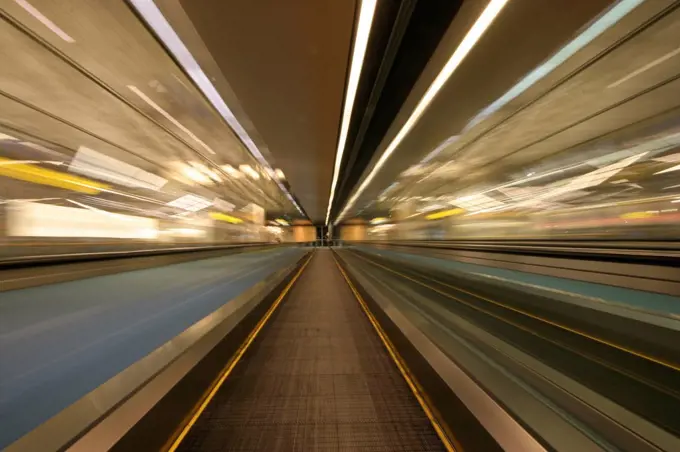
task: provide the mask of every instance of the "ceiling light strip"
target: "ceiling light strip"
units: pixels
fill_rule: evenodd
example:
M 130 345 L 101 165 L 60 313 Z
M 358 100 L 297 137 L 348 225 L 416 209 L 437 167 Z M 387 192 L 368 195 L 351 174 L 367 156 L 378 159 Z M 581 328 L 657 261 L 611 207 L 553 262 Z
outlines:
M 353 52 L 347 86 L 340 131 L 331 187 L 327 209 L 326 219 L 325 224 L 329 223 L 331 210 L 338 178 L 346 144 L 351 119 L 361 74 L 376 8 L 377 0 L 362 0 L 361 2 L 359 18 L 353 48 Z
M 159 38 L 174 56 L 182 67 L 208 100 L 219 113 L 236 134 L 254 158 L 265 167 L 271 169 L 271 165 L 266 160 L 254 142 L 229 108 L 191 53 L 152 0 L 128 0 L 154 31 Z M 281 182 L 275 181 L 284 194 L 302 215 L 303 211 L 294 198 Z
M 380 158 L 354 194 L 347 203 L 335 223 L 340 221 L 370 183 L 381 168 L 418 121 L 426 109 L 447 81 L 492 23 L 509 0 L 490 0 L 487 6 L 470 29 L 437 76 L 429 87 L 397 134 L 389 144 Z

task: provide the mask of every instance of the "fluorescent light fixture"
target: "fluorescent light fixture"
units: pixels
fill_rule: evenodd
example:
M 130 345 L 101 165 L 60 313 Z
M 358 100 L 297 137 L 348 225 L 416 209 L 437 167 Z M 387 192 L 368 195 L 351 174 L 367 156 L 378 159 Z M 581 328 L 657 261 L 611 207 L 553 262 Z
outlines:
M 28 13 L 54 33 L 63 40 L 69 43 L 74 43 L 75 41 L 72 37 L 65 32 L 53 22 L 45 16 L 38 10 L 25 0 L 16 0 L 14 1 Z
M 259 180 L 261 175 L 250 166 L 248 165 L 240 165 L 239 168 L 242 173 L 246 174 L 255 180 Z
M 209 168 L 205 165 L 201 163 L 195 162 L 190 162 L 191 167 L 192 166 L 206 176 L 218 183 L 222 181 L 221 177 L 213 170 Z
M 256 160 L 265 167 L 271 167 L 246 131 L 226 104 L 216 89 L 193 56 L 152 0 L 129 0 L 132 5 L 154 31 L 166 47 L 173 55 L 209 101 L 227 123 Z M 302 210 L 288 190 L 277 180 L 277 184 L 284 194 L 302 215 Z
M 213 204 L 210 200 L 191 194 L 187 194 L 166 204 L 169 206 L 179 208 L 185 210 L 189 212 L 196 212 L 205 208 Z
M 331 210 L 338 178 L 346 144 L 352 113 L 368 43 L 376 7 L 377 0 L 362 0 L 360 8 L 359 19 L 353 46 L 353 52 L 348 80 L 339 136 L 332 181 L 327 209 L 326 219 L 325 224 L 329 223 Z
M 217 154 L 212 149 L 192 132 L 172 116 L 165 110 L 157 104 L 149 97 L 136 87 L 132 85 L 128 85 L 127 87 L 151 107 L 163 116 L 195 141 L 202 147 L 211 154 Z
M 450 57 L 447 62 L 419 101 L 409 117 L 385 150 L 368 175 L 348 202 L 339 216 L 337 222 L 341 219 L 370 183 L 381 168 L 418 121 L 426 109 L 441 89 L 491 24 L 509 0 L 491 0 Z

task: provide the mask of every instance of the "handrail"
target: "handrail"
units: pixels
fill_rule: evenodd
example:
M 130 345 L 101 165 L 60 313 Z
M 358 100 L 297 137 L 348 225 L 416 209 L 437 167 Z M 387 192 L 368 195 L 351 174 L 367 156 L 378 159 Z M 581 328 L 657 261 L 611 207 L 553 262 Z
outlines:
M 494 252 L 498 253 L 535 255 L 557 257 L 572 257 L 626 261 L 638 263 L 648 263 L 656 265 L 667 265 L 671 263 L 675 265 L 680 257 L 680 242 L 613 242 L 551 241 L 499 241 L 495 242 L 481 241 L 454 241 L 396 240 L 392 241 L 368 240 L 351 243 L 403 247 L 409 247 Z

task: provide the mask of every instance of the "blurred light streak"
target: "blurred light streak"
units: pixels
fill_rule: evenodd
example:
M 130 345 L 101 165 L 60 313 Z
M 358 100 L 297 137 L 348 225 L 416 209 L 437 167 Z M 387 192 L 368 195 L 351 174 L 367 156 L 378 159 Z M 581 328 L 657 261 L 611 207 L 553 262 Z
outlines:
M 433 220 L 440 219 L 452 216 L 461 214 L 465 212 L 465 210 L 461 208 L 454 208 L 456 209 L 451 209 L 434 213 L 429 214 L 424 217 L 428 220 Z
M 277 219 L 276 218 L 275 222 L 282 226 L 288 226 L 289 224 L 285 219 L 281 218 Z
M 161 177 L 119 160 L 81 145 L 69 166 L 69 171 L 96 178 L 128 187 L 137 188 L 143 188 L 158 191 L 169 181 Z
M 674 166 L 658 172 L 654 173 L 655 175 L 662 174 L 670 172 L 672 172 L 680 170 L 680 164 L 675 166 Z
M 69 43 L 74 43 L 75 41 L 72 37 L 65 32 L 53 22 L 45 16 L 38 10 L 25 0 L 15 0 L 15 2 L 27 12 L 51 31 L 63 40 Z
M 356 29 L 356 33 L 353 44 L 353 52 L 347 84 L 341 124 L 338 141 L 332 181 L 331 185 L 326 217 L 325 224 L 329 223 L 331 210 L 344 153 L 355 100 L 371 31 L 377 0 L 361 0 L 358 24 Z
M 170 51 L 213 106 L 236 134 L 254 158 L 260 162 L 264 167 L 271 168 L 271 167 L 254 142 L 221 97 L 217 90 L 203 71 L 196 60 L 158 8 L 152 0 L 128 0 L 154 31 L 162 42 Z M 280 182 L 275 181 L 284 194 L 298 211 L 303 214 L 302 210 L 288 190 Z
M 66 199 L 66 201 L 83 208 L 96 212 L 100 214 L 105 215 L 125 221 L 129 221 L 130 218 L 136 218 L 138 217 L 133 217 L 126 215 L 112 212 L 102 209 L 97 208 L 71 199 Z
M 389 218 L 383 217 L 377 217 L 370 220 L 370 224 L 375 225 L 376 225 L 388 222 L 389 220 Z
M 164 231 L 159 231 L 162 233 L 170 233 L 175 236 L 192 237 L 205 237 L 208 233 L 204 230 L 192 228 L 171 228 Z
M 182 173 L 191 180 L 198 183 L 203 184 L 210 184 L 211 182 L 210 178 L 197 169 L 189 165 L 182 165 Z
M 498 15 L 509 0 L 491 0 L 472 26 L 437 76 L 429 87 L 397 134 L 389 144 L 381 156 L 357 190 L 347 203 L 338 217 L 336 224 L 341 220 L 375 176 L 402 141 L 415 125 L 437 94 L 476 44 Z
M 102 190 L 108 188 L 109 186 L 82 177 L 69 175 L 69 174 L 39 167 L 34 165 L 22 163 L 10 163 L 17 161 L 0 157 L 0 176 L 2 176 L 33 183 L 61 188 L 88 194 L 97 194 Z
M 607 86 L 607 88 L 613 88 L 618 86 L 652 68 L 679 54 L 680 54 L 680 48 L 679 48 L 658 58 L 634 71 L 630 73 L 626 76 Z
M 5 204 L 12 203 L 33 202 L 45 201 L 58 200 L 63 199 L 61 198 L 51 197 L 53 198 L 45 198 L 23 199 L 10 199 L 0 200 L 0 205 Z
M 246 174 L 255 180 L 259 180 L 260 178 L 260 174 L 251 167 L 248 165 L 240 165 L 239 168 L 242 173 Z
M 239 218 L 221 213 L 217 212 L 209 212 L 209 216 L 213 219 L 215 220 L 227 222 L 233 224 L 238 224 L 243 223 L 243 220 Z
M 227 164 L 221 166 L 221 169 L 225 171 L 228 175 L 236 179 L 238 179 L 242 177 L 242 173 L 233 167 L 232 165 Z
M 151 99 L 136 87 L 132 85 L 126 86 L 134 93 L 155 110 L 158 112 L 195 141 L 208 152 L 214 155 L 217 153 L 192 132 Z
M 548 75 L 572 56 L 617 23 L 624 17 L 638 6 L 645 0 L 622 0 L 604 14 L 573 40 L 563 47 L 550 58 L 532 71 L 502 96 L 475 116 L 464 129 L 465 131 L 470 129 L 523 93 L 536 83 Z
M 72 237 L 153 239 L 158 237 L 158 220 L 142 217 L 137 217 L 115 214 L 113 216 L 103 215 L 99 212 L 87 209 L 68 207 L 37 203 L 20 203 L 12 205 L 8 212 L 7 234 L 11 236 L 54 237 Z

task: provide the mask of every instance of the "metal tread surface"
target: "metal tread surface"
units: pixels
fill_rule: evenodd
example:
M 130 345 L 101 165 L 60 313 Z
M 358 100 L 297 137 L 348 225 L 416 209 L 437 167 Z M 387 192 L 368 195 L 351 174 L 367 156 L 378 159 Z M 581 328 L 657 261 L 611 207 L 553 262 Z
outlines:
M 434 429 L 372 327 L 336 266 L 330 250 L 318 250 L 296 284 L 256 339 L 179 446 L 178 451 L 435 451 L 445 450 Z

